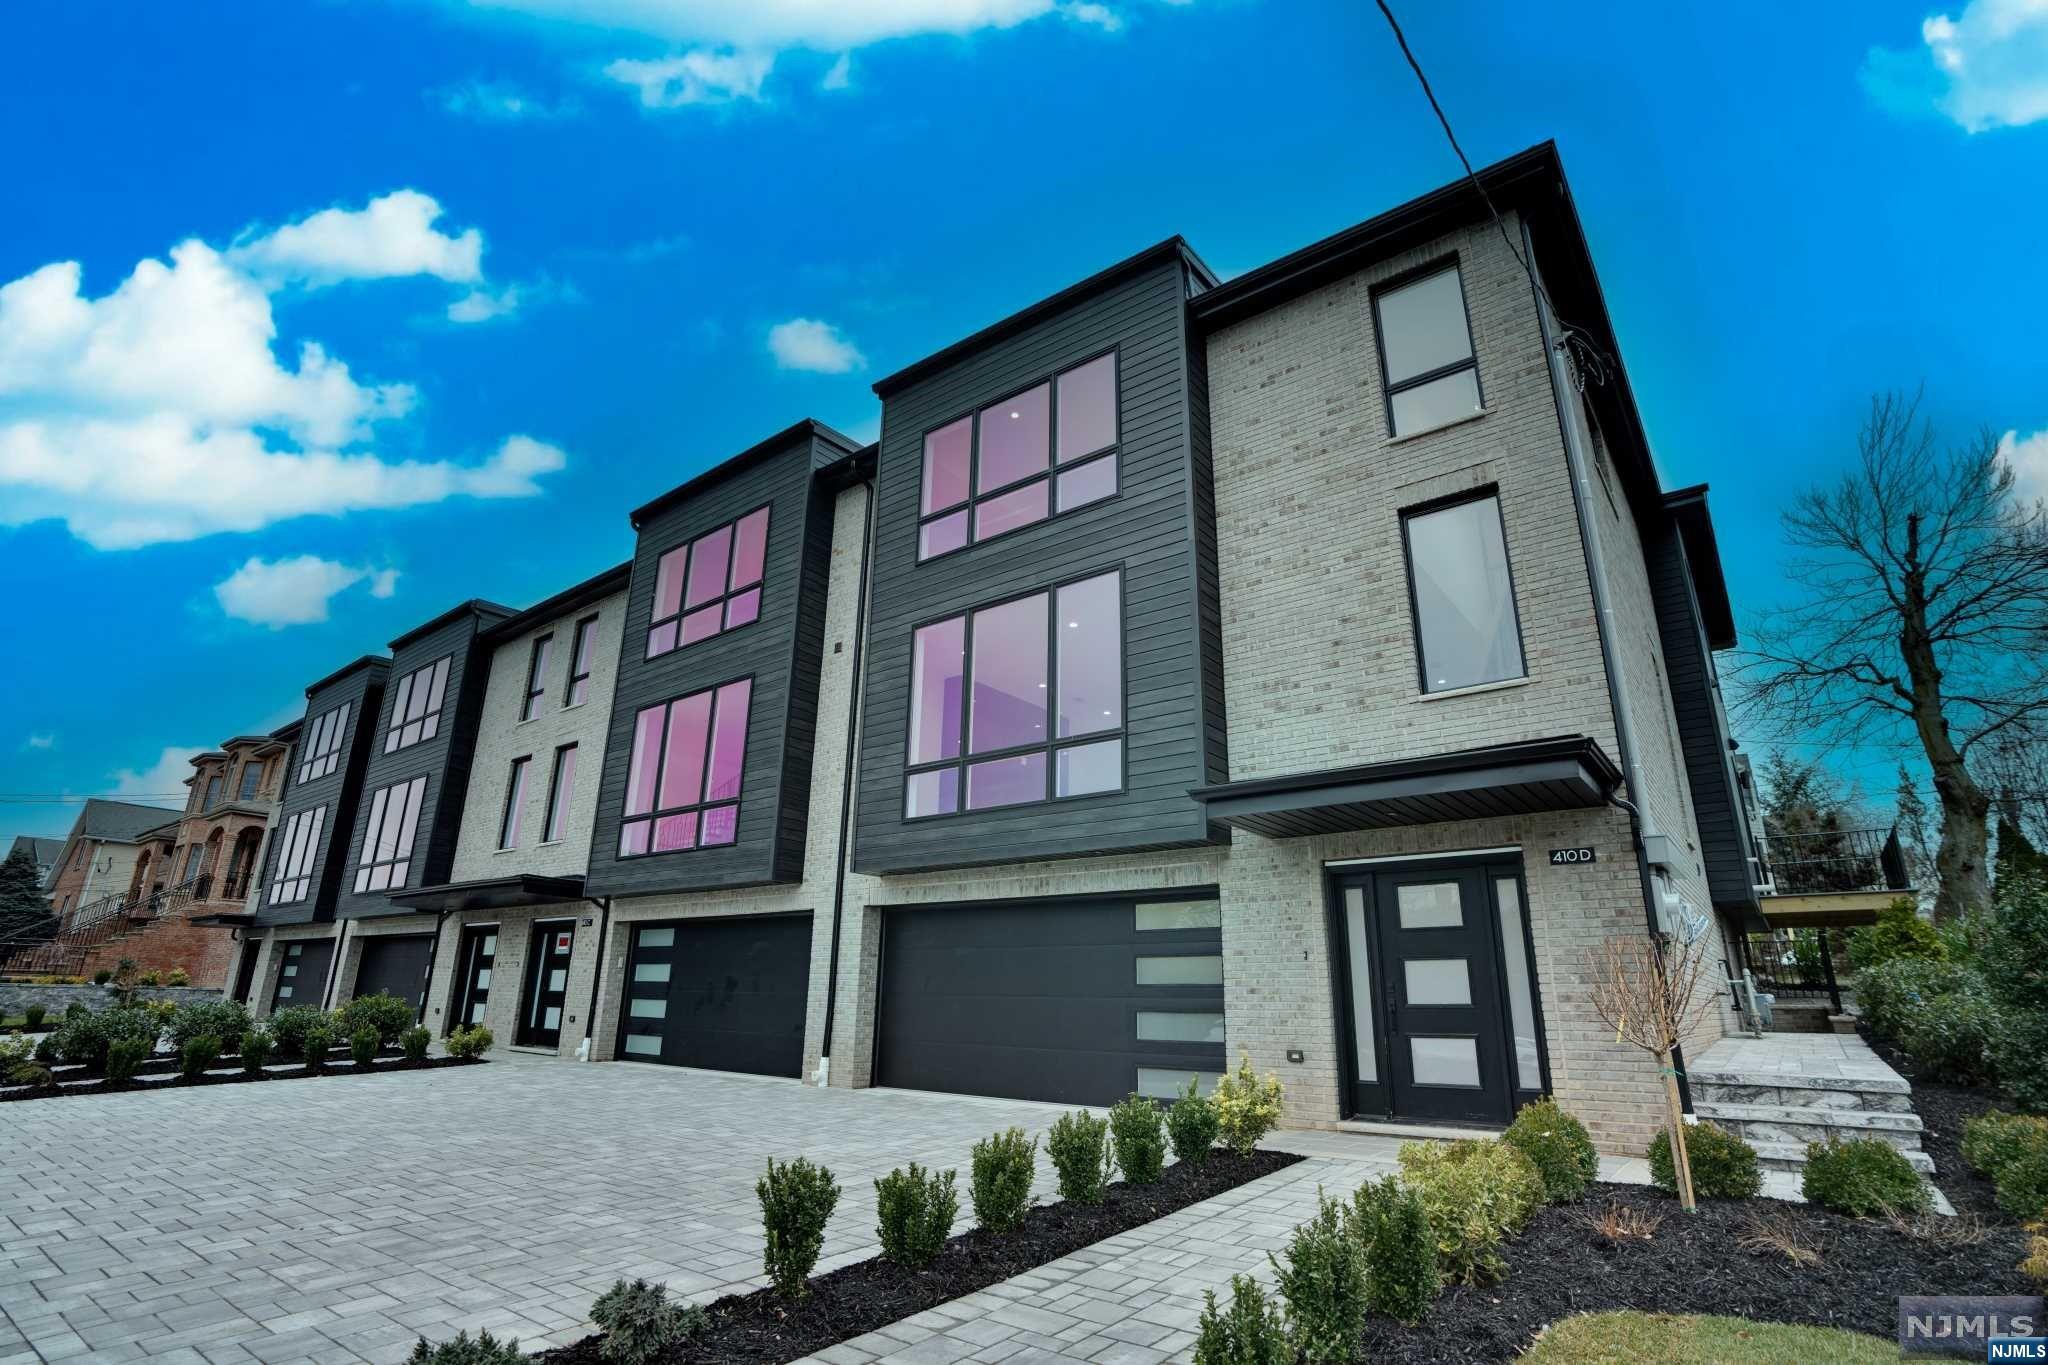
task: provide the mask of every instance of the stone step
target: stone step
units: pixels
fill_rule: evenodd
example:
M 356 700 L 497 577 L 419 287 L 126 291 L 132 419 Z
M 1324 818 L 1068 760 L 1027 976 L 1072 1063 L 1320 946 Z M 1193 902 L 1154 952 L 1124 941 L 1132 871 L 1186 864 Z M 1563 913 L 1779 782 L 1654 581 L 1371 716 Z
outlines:
M 1859 1094 L 1874 1093 L 1905 1095 L 1910 1093 L 1910 1084 L 1898 1076 L 1870 1077 L 1816 1076 L 1780 1071 L 1737 1071 L 1691 1068 L 1687 1072 L 1689 1083 L 1696 1088 L 1709 1085 L 1812 1091 L 1840 1091 Z
M 1703 1102 L 1694 1106 L 1701 1119 L 1711 1121 L 1753 1144 L 1782 1143 L 1802 1145 L 1808 1142 L 1865 1137 L 1880 1139 L 1902 1150 L 1920 1149 L 1922 1126 L 1916 1115 L 1825 1108 L 1726 1104 Z
M 1766 1171 L 1802 1172 L 1806 1164 L 1804 1143 L 1763 1141 L 1753 1141 L 1750 1145 L 1756 1150 L 1761 1168 Z M 1935 1172 L 1934 1160 L 1924 1151 L 1915 1149 L 1902 1149 L 1902 1154 L 1911 1166 L 1924 1177 L 1932 1177 Z

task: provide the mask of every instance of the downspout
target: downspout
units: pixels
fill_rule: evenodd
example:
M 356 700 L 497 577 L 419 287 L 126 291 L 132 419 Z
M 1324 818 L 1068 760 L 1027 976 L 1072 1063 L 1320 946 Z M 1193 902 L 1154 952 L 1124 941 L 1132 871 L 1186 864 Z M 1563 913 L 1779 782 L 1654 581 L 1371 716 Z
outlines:
M 1630 707 L 1625 664 L 1614 643 L 1617 632 L 1591 482 L 1590 459 L 1566 406 L 1573 392 L 1563 348 L 1555 337 L 1545 298 L 1532 279 L 1532 294 L 1542 336 L 1580 534 L 1588 569 L 1604 672 L 1610 695 L 1629 799 L 1610 793 L 1607 800 L 1628 814 L 1649 936 L 1659 937 L 1658 892 L 1648 851 L 1648 840 L 1660 837 L 1643 796 L 1648 791 Z M 1674 1047 L 1672 1057 L 1683 1110 L 1688 1116 L 1694 1109 L 1681 1047 Z M 1525 220 L 1520 225 L 1525 261 L 1535 262 L 1533 240 Z
M 586 1025 L 584 1039 L 578 1050 L 578 1060 L 590 1061 L 595 1020 L 601 999 L 602 985 L 606 964 L 606 951 L 611 897 L 585 897 L 587 902 L 598 907 L 600 911 L 599 929 L 596 946 L 596 959 L 591 996 L 586 1011 Z
M 439 948 L 449 910 L 443 909 L 437 912 L 436 926 L 430 945 L 430 950 L 425 972 L 425 987 L 416 1016 L 416 1025 L 423 1025 L 428 1002 L 431 996 Z
M 869 588 L 869 573 L 873 555 L 875 480 L 870 476 L 859 481 L 864 491 L 862 559 L 857 592 L 856 612 L 850 666 L 849 708 L 836 859 L 826 1008 L 818 1078 L 819 1085 L 828 1084 L 836 1007 L 836 992 L 840 958 L 840 943 L 851 821 L 851 804 L 858 747 L 862 682 L 862 659 Z

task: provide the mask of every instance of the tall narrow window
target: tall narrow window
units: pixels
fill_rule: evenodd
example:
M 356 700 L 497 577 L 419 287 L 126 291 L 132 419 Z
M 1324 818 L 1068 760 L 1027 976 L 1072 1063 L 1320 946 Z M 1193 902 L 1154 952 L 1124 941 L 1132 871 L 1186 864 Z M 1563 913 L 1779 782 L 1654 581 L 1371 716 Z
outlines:
M 664 553 L 658 562 L 655 592 L 645 654 L 650 658 L 755 621 L 760 612 L 770 510 L 765 506 Z
M 211 811 L 219 804 L 223 783 L 223 779 L 218 773 L 209 777 L 206 782 L 202 810 Z
M 372 797 L 353 889 L 358 893 L 402 888 L 406 883 L 427 779 L 423 776 L 377 790 Z
M 351 703 L 344 702 L 315 719 L 302 730 L 302 760 L 297 779 L 301 784 L 331 775 L 337 768 L 341 757 L 342 743 L 351 710 Z
M 501 818 L 501 826 L 498 846 L 500 850 L 512 850 L 518 847 L 527 778 L 531 762 L 531 756 L 522 756 L 512 761 L 507 787 L 506 799 Z
M 198 876 L 202 863 L 204 853 L 203 846 L 195 843 L 189 846 L 182 881 L 189 883 Z
M 1382 375 L 1392 435 L 1404 436 L 1456 421 L 1482 410 L 1482 397 L 1459 268 L 1454 264 L 1374 295 Z
M 258 760 L 251 759 L 245 761 L 241 770 L 241 779 L 238 800 L 246 802 L 255 799 L 258 794 L 265 767 L 264 763 Z
M 752 679 L 743 679 L 639 711 L 636 718 L 618 855 L 629 857 L 734 843 L 742 783 Z
M 1111 572 L 927 625 L 914 632 L 904 815 L 915 818 L 1114 791 L 1123 785 L 1123 639 L 1120 573 Z
M 598 616 L 589 616 L 577 622 L 573 639 L 571 671 L 564 706 L 571 707 L 583 704 L 588 698 L 595 651 L 595 634 Z
M 409 673 L 400 679 L 394 691 L 390 722 L 384 752 L 389 753 L 436 737 L 444 699 L 451 658 L 445 657 Z
M 553 634 L 549 633 L 538 638 L 533 643 L 530 658 L 526 690 L 520 717 L 522 721 L 533 719 L 539 712 L 546 688 L 546 672 L 551 652 Z
M 928 432 L 924 442 L 918 557 L 926 560 L 1112 495 L 1117 491 L 1118 391 L 1116 353 L 1109 353 L 1064 371 L 1017 394 Z
M 313 810 L 296 812 L 288 820 L 278 836 L 278 850 L 273 869 L 273 878 L 268 900 L 271 905 L 289 904 L 304 900 L 311 890 L 311 874 L 327 810 L 324 805 Z
M 1436 692 L 1524 676 L 1524 660 L 1498 496 L 1490 493 L 1459 502 L 1403 515 L 1423 691 Z
M 544 826 L 543 842 L 551 843 L 563 839 L 566 834 L 570 808 L 573 801 L 577 762 L 578 745 L 570 744 L 559 747 L 556 751 Z

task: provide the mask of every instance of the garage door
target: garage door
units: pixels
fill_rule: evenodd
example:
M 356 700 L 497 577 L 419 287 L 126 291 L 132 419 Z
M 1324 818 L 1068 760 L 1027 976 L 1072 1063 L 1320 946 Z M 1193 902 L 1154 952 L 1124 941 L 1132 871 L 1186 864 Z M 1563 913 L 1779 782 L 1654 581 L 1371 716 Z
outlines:
M 1112 901 L 989 904 L 893 910 L 885 918 L 877 1041 L 877 1083 L 900 1087 L 1067 1103 L 1112 1104 L 1133 1092 L 1166 1098 L 1195 1077 L 1212 1078 L 1224 1065 L 1224 1013 L 1218 901 L 1126 898 Z
M 805 914 L 691 920 L 636 926 L 628 963 L 626 999 L 618 1053 L 621 1058 L 737 1072 L 795 1077 L 801 1072 L 808 995 L 812 916 Z
M 364 937 L 355 986 L 356 997 L 385 993 L 407 1001 L 417 1014 L 424 997 L 433 939 L 431 935 Z
M 297 1005 L 305 1005 L 319 1008 L 323 1006 L 325 989 L 334 946 L 334 938 L 284 942 L 279 948 L 281 959 L 271 1004 L 272 1011 Z

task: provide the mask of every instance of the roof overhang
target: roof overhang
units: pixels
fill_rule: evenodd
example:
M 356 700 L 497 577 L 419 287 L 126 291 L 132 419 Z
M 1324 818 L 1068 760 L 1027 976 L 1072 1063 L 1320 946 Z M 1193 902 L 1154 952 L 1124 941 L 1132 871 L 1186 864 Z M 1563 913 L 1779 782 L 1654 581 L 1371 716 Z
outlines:
M 1210 820 L 1270 837 L 1284 838 L 1601 806 L 1620 783 L 1621 772 L 1591 738 L 1574 735 L 1282 777 L 1250 780 L 1195 789 L 1189 794 L 1203 804 Z
M 198 926 L 213 927 L 246 928 L 256 924 L 256 915 L 249 913 L 213 913 L 191 917 L 190 922 Z
M 585 900 L 583 878 L 516 874 L 510 876 L 448 884 L 395 893 L 388 897 L 394 904 L 413 911 L 444 912 L 522 908 Z

